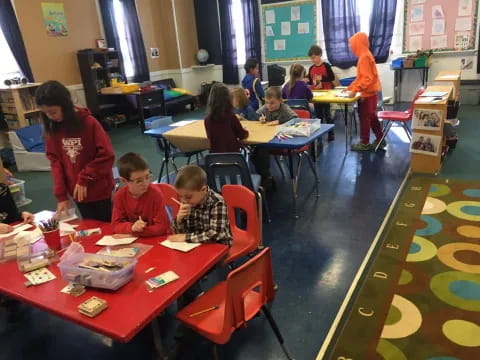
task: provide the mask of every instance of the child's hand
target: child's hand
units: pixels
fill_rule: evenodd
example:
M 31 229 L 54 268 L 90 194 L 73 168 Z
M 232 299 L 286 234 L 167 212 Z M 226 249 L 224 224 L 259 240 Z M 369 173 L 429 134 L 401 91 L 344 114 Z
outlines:
M 74 189 L 73 198 L 79 202 L 81 202 L 86 199 L 87 195 L 87 188 L 88 187 L 77 184 L 76 185 Z
M 64 201 L 62 201 L 57 203 L 57 207 L 55 217 L 57 218 L 63 215 L 63 214 L 67 215 L 69 207 L 70 207 L 70 201 L 68 200 Z
M 352 91 L 350 91 L 346 92 L 348 93 L 348 97 L 351 98 L 355 97 L 356 96 L 356 92 Z
M 24 223 L 27 224 L 32 224 L 34 220 L 34 215 L 28 212 L 24 211 L 21 215 Z
M 261 115 L 259 118 L 260 123 L 265 124 L 266 122 L 266 117 L 265 115 Z
M 177 214 L 176 221 L 178 223 L 180 223 L 183 219 L 185 217 L 189 215 L 191 209 L 191 205 L 183 203 L 182 203 Z
M 132 232 L 141 232 L 145 230 L 146 224 L 140 217 L 132 226 L 131 228 Z
M 5 234 L 10 232 L 13 231 L 13 227 L 9 225 L 5 224 L 0 224 L 0 234 Z
M 167 239 L 172 242 L 185 242 L 186 240 L 186 235 L 184 234 L 172 234 L 174 235 L 169 235 Z
M 276 121 L 267 122 L 267 126 L 274 126 L 279 125 L 279 121 L 278 120 L 274 120 Z

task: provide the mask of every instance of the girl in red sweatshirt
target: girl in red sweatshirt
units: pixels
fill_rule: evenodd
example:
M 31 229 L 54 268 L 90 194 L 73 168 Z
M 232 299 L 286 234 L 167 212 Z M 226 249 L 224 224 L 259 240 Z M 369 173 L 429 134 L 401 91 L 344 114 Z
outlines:
M 73 198 L 83 218 L 94 219 L 110 223 L 112 210 L 111 196 L 114 186 L 112 171 L 114 160 L 113 149 L 109 138 L 100 124 L 91 114 L 88 109 L 80 108 L 73 105 L 70 93 L 66 87 L 57 81 L 47 81 L 36 90 L 35 97 L 36 102 L 42 113 L 42 120 L 45 133 L 46 155 L 50 162 L 53 181 L 53 188 L 54 194 L 57 199 L 57 214 L 61 214 L 67 210 L 70 204 L 69 197 Z

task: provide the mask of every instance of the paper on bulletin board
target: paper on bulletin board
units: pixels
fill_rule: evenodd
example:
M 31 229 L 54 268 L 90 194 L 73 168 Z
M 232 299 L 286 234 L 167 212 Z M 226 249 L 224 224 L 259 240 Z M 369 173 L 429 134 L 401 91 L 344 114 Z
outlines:
M 464 50 L 468 48 L 470 41 L 470 34 L 467 32 L 457 32 L 455 35 L 455 49 L 460 50 Z
M 48 36 L 68 36 L 68 29 L 66 23 L 64 8 L 64 3 L 52 3 L 42 2 L 41 4 L 44 22 Z
M 472 0 L 459 0 L 458 7 L 458 16 L 471 16 L 472 14 L 473 4 Z
M 283 39 L 279 39 L 281 40 L 274 40 L 274 50 L 277 51 L 284 51 L 286 48 L 286 41 Z
M 287 21 L 288 22 L 281 22 L 281 35 L 283 36 L 287 36 L 291 35 L 291 23 Z
M 455 27 L 455 31 L 470 31 L 471 29 L 472 21 L 471 17 L 464 17 L 460 18 L 460 17 L 456 19 Z
M 431 39 L 431 49 L 442 49 L 447 48 L 447 35 L 442 35 L 440 36 L 432 36 Z
M 309 24 L 308 22 L 304 23 L 298 23 L 298 34 L 308 34 L 310 33 Z
M 414 22 L 419 21 L 423 21 L 424 19 L 424 5 L 416 5 L 418 6 L 413 6 L 411 12 L 411 21 Z
M 292 6 L 291 9 L 291 21 L 299 21 L 300 19 L 300 7 L 298 6 Z
M 272 26 L 266 26 L 266 35 L 267 37 L 271 37 L 274 36 L 274 32 Z
M 422 45 L 423 37 L 421 36 L 411 36 L 409 40 L 409 50 L 412 51 L 418 51 L 416 50 L 422 49 Z
M 273 10 L 268 10 L 266 11 L 265 12 L 266 24 L 274 24 L 275 22 L 275 11 Z
M 444 19 L 445 16 L 444 15 L 443 9 L 441 5 L 436 5 L 432 6 L 432 19 Z
M 423 35 L 424 33 L 425 23 L 423 22 L 418 22 L 414 23 L 411 23 L 409 27 L 409 34 L 410 36 L 417 35 Z
M 412 3 L 414 5 L 418 4 L 422 4 L 425 3 L 425 0 L 413 0 Z
M 444 35 L 445 33 L 445 20 L 443 19 L 436 19 L 432 20 L 432 30 L 431 35 Z

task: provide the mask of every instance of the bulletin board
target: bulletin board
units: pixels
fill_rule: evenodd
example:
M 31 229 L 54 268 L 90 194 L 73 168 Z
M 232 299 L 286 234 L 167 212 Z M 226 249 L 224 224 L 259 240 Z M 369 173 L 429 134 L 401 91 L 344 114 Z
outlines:
M 312 44 L 316 44 L 316 1 L 292 1 L 267 5 L 262 5 L 263 33 L 263 43 L 266 62 L 307 59 L 308 50 Z
M 476 39 L 478 0 L 405 0 L 403 51 L 404 53 L 415 52 L 419 49 L 429 50 L 430 49 L 436 52 L 447 51 L 459 51 L 470 50 L 475 49 Z

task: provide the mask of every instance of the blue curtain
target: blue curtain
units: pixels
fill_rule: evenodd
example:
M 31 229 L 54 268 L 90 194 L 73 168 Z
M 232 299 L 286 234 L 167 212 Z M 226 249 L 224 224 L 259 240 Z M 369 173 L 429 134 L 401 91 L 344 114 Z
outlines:
M 142 82 L 150 80 L 147 58 L 135 3 L 135 0 L 120 0 L 124 12 L 127 41 L 132 59 L 134 70 L 133 82 Z M 99 2 L 103 20 L 106 39 L 109 47 L 113 47 L 121 54 L 120 42 L 115 24 L 115 16 L 113 8 L 113 0 L 100 0 Z
M 235 32 L 231 11 L 232 5 L 232 0 L 221 0 L 219 3 L 219 9 L 221 33 L 222 53 L 223 77 L 223 82 L 227 84 L 238 84 L 239 80 L 237 64 L 237 56 Z
M 371 52 L 374 56 L 377 63 L 385 63 L 388 58 L 390 50 L 395 20 L 397 0 L 374 0 L 372 13 L 370 23 L 369 39 Z
M 242 0 L 243 19 L 245 36 L 246 56 L 247 59 L 251 57 L 255 58 L 259 61 L 260 73 L 262 75 L 261 66 L 262 68 L 261 59 L 261 40 L 260 17 L 259 13 L 258 0 Z
M 328 59 L 332 65 L 345 69 L 355 65 L 357 61 L 357 59 L 349 48 L 349 38 L 360 30 L 360 20 L 356 10 L 356 0 L 321 0 L 322 10 L 323 27 L 325 39 L 325 43 Z
M 34 82 L 34 78 L 28 59 L 22 36 L 14 10 L 10 0 L 0 0 L 0 27 L 11 50 L 13 55 L 16 60 L 19 67 L 24 76 L 31 82 Z
M 220 27 L 218 19 L 218 15 L 217 0 L 194 0 L 195 14 L 197 29 L 198 44 L 200 49 L 206 49 L 209 54 L 209 62 L 215 64 L 222 65 L 222 61 Z

